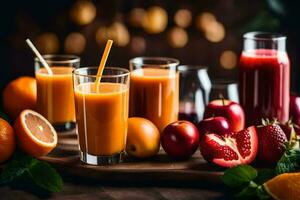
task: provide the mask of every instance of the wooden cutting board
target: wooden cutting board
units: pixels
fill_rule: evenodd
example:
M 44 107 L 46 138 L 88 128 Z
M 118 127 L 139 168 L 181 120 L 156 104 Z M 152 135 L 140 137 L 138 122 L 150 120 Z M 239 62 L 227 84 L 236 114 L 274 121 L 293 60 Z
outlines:
M 220 177 L 223 173 L 223 170 L 214 167 L 208 164 L 201 156 L 200 152 L 198 150 L 190 159 L 183 161 L 175 161 L 168 157 L 162 149 L 158 155 L 150 159 L 141 160 L 139 159 L 127 158 L 121 163 L 113 165 L 99 166 L 86 165 L 81 162 L 78 155 L 78 148 L 76 136 L 74 132 L 68 132 L 60 135 L 58 145 L 54 151 L 49 155 L 41 159 L 44 160 L 54 165 L 61 173 L 71 175 L 104 181 L 108 180 L 113 181 L 160 181 L 158 182 L 167 181 L 205 181 L 213 183 L 217 183 L 220 182 Z

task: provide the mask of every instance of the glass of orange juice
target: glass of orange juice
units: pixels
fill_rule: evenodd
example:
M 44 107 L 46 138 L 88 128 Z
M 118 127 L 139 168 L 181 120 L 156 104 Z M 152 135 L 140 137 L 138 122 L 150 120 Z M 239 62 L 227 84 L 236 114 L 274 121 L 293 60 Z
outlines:
M 37 83 L 37 111 L 50 121 L 50 123 L 54 126 L 56 130 L 65 131 L 71 129 L 75 127 L 75 109 L 73 89 L 72 73 L 73 69 L 78 68 L 80 64 L 80 59 L 78 56 L 70 55 L 44 55 L 43 57 L 49 65 L 54 75 L 49 75 L 47 71 L 39 60 L 35 57 L 35 75 Z
M 130 94 L 130 117 L 136 116 L 146 118 L 153 122 L 158 128 L 162 132 L 165 126 L 172 122 L 176 121 L 178 119 L 179 103 L 179 75 L 177 71 L 177 67 L 179 63 L 178 59 L 159 57 L 137 57 L 129 61 L 131 73 Z
M 116 163 L 121 162 L 126 145 L 129 98 L 129 83 L 130 79 L 129 72 L 127 69 L 113 67 L 105 67 L 99 83 L 95 83 L 97 76 L 96 76 L 98 68 L 96 67 L 87 67 L 74 70 L 73 74 L 76 114 L 76 124 L 78 136 L 81 161 L 88 164 L 99 165 Z

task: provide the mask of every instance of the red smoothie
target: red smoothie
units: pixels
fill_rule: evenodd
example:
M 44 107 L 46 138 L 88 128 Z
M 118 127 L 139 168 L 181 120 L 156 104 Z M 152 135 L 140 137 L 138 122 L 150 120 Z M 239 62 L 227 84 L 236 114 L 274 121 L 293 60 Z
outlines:
M 239 66 L 239 87 L 240 103 L 243 107 L 245 112 L 247 125 L 260 124 L 262 118 L 268 118 L 272 119 L 275 118 L 282 122 L 286 122 L 289 117 L 289 107 L 290 85 L 290 63 L 286 52 L 268 49 L 258 49 L 256 50 L 252 50 L 244 51 L 241 56 Z

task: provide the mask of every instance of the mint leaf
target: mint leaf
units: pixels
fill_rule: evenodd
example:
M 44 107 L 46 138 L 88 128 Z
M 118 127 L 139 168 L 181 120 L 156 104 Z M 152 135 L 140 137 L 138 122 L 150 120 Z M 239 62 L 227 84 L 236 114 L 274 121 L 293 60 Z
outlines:
M 6 167 L 4 169 L 0 177 L 0 185 L 3 184 L 5 184 L 11 182 L 18 177 L 19 177 L 24 174 L 24 173 L 26 170 L 26 168 L 22 167 L 20 167 L 19 162 L 15 161 L 11 161 L 13 162 L 8 163 Z
M 13 158 L 8 162 L 0 176 L 0 185 L 7 184 L 11 183 L 11 182 L 20 180 L 20 178 L 29 178 L 37 185 L 47 191 L 52 192 L 56 192 L 60 191 L 63 185 L 62 179 L 55 169 L 51 167 L 48 163 L 38 160 L 30 156 L 17 151 Z
M 32 157 L 27 155 L 22 157 L 21 158 L 20 153 L 16 153 L 13 158 L 10 162 L 8 162 L 0 176 L 0 184 L 5 184 L 11 182 L 20 177 L 24 175 L 27 171 L 30 166 L 34 165 L 35 161 Z
M 58 192 L 62 189 L 63 183 L 62 179 L 55 169 L 51 167 L 48 163 L 39 161 L 29 168 L 29 173 L 32 179 L 36 184 L 42 188 L 51 192 Z
M 257 189 L 258 185 L 255 182 L 251 181 L 250 181 L 247 187 L 246 187 L 239 192 L 235 197 L 238 198 L 243 198 L 243 199 L 245 198 L 256 197 L 257 193 Z
M 275 171 L 276 169 L 276 174 L 280 174 L 284 173 L 291 172 L 298 170 L 299 170 L 300 166 L 300 149 L 295 149 L 287 148 L 285 152 L 281 158 L 278 162 Z
M 253 180 L 257 177 L 257 170 L 249 165 L 240 165 L 235 167 L 227 169 L 221 179 L 222 179 L 223 183 L 228 186 L 231 187 L 238 187 Z

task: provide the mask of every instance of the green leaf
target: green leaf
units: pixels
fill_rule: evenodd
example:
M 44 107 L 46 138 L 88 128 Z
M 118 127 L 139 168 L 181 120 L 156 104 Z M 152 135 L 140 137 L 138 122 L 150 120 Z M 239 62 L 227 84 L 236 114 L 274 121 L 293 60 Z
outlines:
M 298 170 L 299 170 L 300 166 L 300 149 L 295 149 L 287 148 L 285 152 L 281 158 L 278 162 L 275 171 L 276 169 L 276 174 L 279 174 L 291 172 Z
M 47 191 L 52 192 L 56 192 L 60 191 L 63 185 L 62 179 L 55 169 L 51 167 L 48 163 L 38 160 L 32 157 L 21 152 L 17 152 L 9 162 L 8 162 L 0 176 L 0 184 L 7 184 L 12 182 L 17 181 L 21 178 L 29 178 L 37 185 Z
M 20 153 L 16 153 L 13 158 L 10 162 L 8 162 L 0 176 L 0 184 L 5 184 L 11 182 L 16 179 L 20 177 L 25 174 L 25 173 L 28 169 L 30 166 L 34 165 L 35 161 L 31 156 L 26 156 L 20 157 Z
M 260 169 L 259 171 L 258 169 L 258 174 L 255 180 L 256 183 L 258 184 L 262 184 L 264 183 L 275 176 L 276 175 L 274 169 Z
M 24 173 L 27 169 L 23 167 L 20 167 L 19 163 L 17 161 L 13 161 L 9 163 L 8 163 L 1 174 L 0 179 L 0 184 L 5 184 L 11 182 L 18 177 L 19 177 L 24 174 Z
M 224 184 L 230 187 L 238 187 L 253 180 L 257 177 L 257 170 L 249 165 L 240 165 L 226 170 L 223 176 L 222 175 L 222 180 Z
M 256 197 L 257 193 L 257 189 L 258 185 L 255 182 L 251 181 L 250 181 L 248 185 L 248 186 L 243 189 L 234 197 L 239 198 L 245 199 L 244 198 Z
M 48 163 L 39 161 L 36 164 L 29 168 L 29 173 L 33 181 L 42 188 L 51 192 L 58 192 L 62 189 L 63 183 L 62 179 L 55 169 L 51 167 Z

